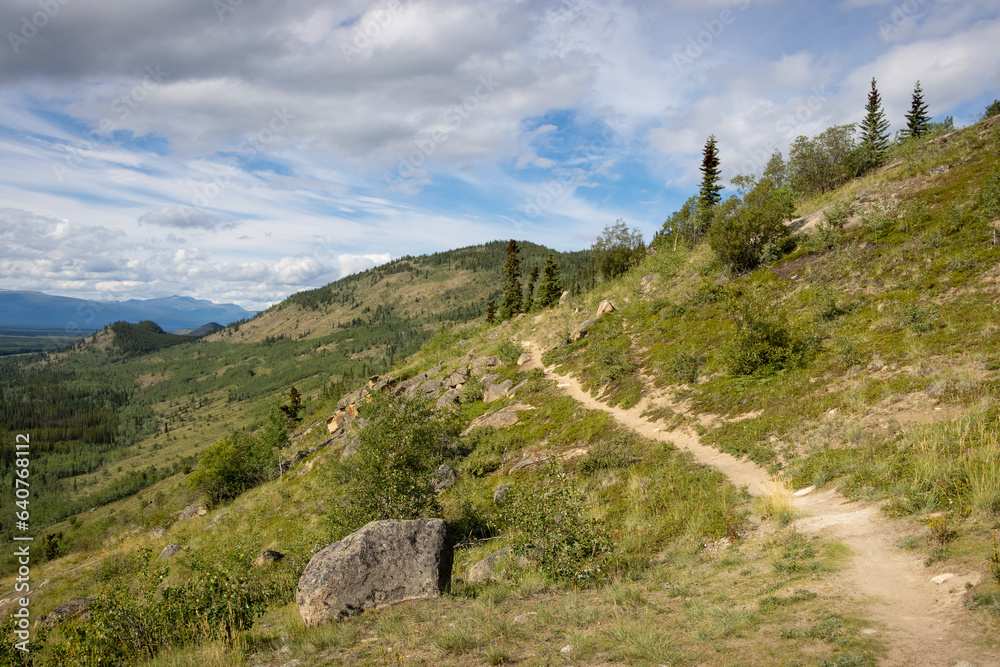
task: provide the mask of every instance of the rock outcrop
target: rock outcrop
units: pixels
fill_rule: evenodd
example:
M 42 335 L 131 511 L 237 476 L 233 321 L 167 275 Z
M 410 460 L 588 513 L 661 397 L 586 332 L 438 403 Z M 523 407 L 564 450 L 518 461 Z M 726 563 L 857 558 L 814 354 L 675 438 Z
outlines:
M 363 610 L 407 600 L 438 597 L 447 590 L 450 582 L 453 558 L 452 550 L 447 541 L 445 522 L 439 518 L 404 521 L 380 521 L 372 522 L 338 542 L 333 543 L 313 556 L 299 580 L 296 598 L 300 613 L 307 626 L 314 627 L 324 622 L 355 614 Z
M 535 409 L 533 407 L 522 403 L 518 403 L 507 406 L 495 411 L 484 414 L 472 420 L 468 426 L 461 434 L 463 437 L 476 428 L 483 426 L 487 426 L 497 429 L 506 428 L 514 425 L 519 421 L 518 412 Z
M 268 564 L 276 563 L 284 559 L 284 554 L 273 550 L 265 550 L 253 561 L 252 565 L 255 567 L 261 567 Z
M 494 571 L 507 554 L 507 549 L 504 548 L 488 556 L 471 567 L 468 574 L 468 581 L 471 583 L 476 583 L 496 578 Z

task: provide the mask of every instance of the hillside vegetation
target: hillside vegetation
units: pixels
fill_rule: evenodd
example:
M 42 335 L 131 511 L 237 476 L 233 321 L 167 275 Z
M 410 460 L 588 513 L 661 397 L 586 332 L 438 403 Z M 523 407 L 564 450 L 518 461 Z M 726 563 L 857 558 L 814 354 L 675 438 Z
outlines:
M 964 129 L 897 143 L 876 170 L 799 196 L 796 219 L 740 271 L 691 209 L 669 219 L 639 264 L 588 289 L 585 280 L 567 302 L 490 325 L 480 316 L 502 288 L 503 244 L 491 244 L 490 270 L 473 261 L 479 250 L 404 260 L 293 298 L 202 343 L 172 346 L 128 360 L 92 347 L 32 365 L 5 368 L 10 389 L 22 373 L 47 378 L 39 402 L 92 404 L 95 423 L 120 430 L 123 405 L 138 414 L 132 446 L 112 437 L 84 476 L 90 496 L 146 469 L 148 487 L 89 512 L 53 513 L 47 532 L 61 536 L 49 560 L 36 571 L 35 613 L 50 613 L 65 600 L 99 596 L 89 615 L 47 625 L 34 665 L 134 664 L 165 665 L 371 664 L 376 665 L 856 665 L 899 664 L 898 640 L 844 573 L 859 557 L 841 543 L 799 526 L 789 491 L 811 486 L 875 503 L 892 519 L 900 553 L 918 553 L 932 571 L 958 572 L 954 631 L 973 662 L 997 656 L 1000 631 L 1000 407 L 1000 244 L 1000 127 L 996 116 Z M 311 629 L 304 627 L 294 601 L 295 582 L 313 553 L 373 518 L 444 517 L 456 549 L 451 591 L 440 599 L 408 602 Z M 374 396 L 347 437 L 332 438 L 325 422 L 365 372 L 408 378 L 431 370 L 440 378 L 495 354 L 492 383 L 509 380 L 514 392 L 484 404 L 481 377 L 469 380 L 459 401 L 436 410 L 434 401 Z M 236 497 L 204 495 L 192 486 L 228 451 L 260 452 L 272 440 L 280 465 L 244 483 Z M 765 467 L 776 480 L 766 494 L 754 496 L 670 441 L 695 440 Z M 286 421 L 291 443 L 282 450 L 272 415 L 293 384 L 307 397 L 301 422 Z M 392 348 L 379 323 L 397 319 L 421 328 L 420 348 Z M 488 581 L 469 582 L 469 567 L 504 546 L 512 553 Z M 623 426 L 615 414 L 634 407 L 658 427 L 645 436 Z M 516 407 L 514 425 L 468 429 L 473 418 Z M 608 409 L 589 409 L 566 393 L 570 374 Z M 97 394 L 73 378 L 86 368 L 121 394 Z M 80 434 L 54 460 L 74 461 L 97 436 Z M 454 485 L 435 490 L 430 478 L 442 463 L 456 471 Z M 275 565 L 254 568 L 251 560 L 268 548 L 286 555 Z M 739 200 L 721 208 L 737 223 L 752 201 Z M 526 244 L 527 268 L 545 261 L 542 249 Z M 615 308 L 580 328 L 607 299 Z M 181 547 L 170 559 L 152 560 L 168 544 Z M 53 406 L 50 426 L 64 425 Z M 22 658 L 0 642 L 0 654 Z M 341 454 L 358 437 L 354 456 Z M 41 421 L 10 428 L 43 428 Z

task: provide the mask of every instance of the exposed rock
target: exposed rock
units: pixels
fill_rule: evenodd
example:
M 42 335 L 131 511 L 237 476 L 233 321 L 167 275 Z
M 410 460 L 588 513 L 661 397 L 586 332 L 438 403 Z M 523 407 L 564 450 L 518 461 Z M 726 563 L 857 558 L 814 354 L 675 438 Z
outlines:
M 581 338 L 586 335 L 588 328 L 593 325 L 596 321 L 596 319 L 589 319 L 582 323 L 571 335 L 571 340 L 575 341 Z
M 454 372 L 445 379 L 444 384 L 449 389 L 457 387 L 467 382 L 469 375 L 469 370 L 466 368 L 460 368 Z
M 500 359 L 496 356 L 492 356 L 488 357 L 482 357 L 471 360 L 470 366 L 471 372 L 477 375 L 482 375 L 487 369 L 494 368 L 500 365 Z
M 507 493 L 513 486 L 506 484 L 497 488 L 494 492 L 493 496 L 493 500 L 495 504 L 499 504 L 503 499 Z
M 445 522 L 439 518 L 404 521 L 376 521 L 319 551 L 309 562 L 299 581 L 296 598 L 300 613 L 307 626 L 314 627 L 325 621 L 352 615 L 360 611 L 406 600 L 438 597 L 447 590 L 451 576 L 453 553 L 447 541 Z
M 930 169 L 927 174 L 933 176 L 944 174 L 951 170 L 951 164 L 944 164 Z
M 531 452 L 524 455 L 522 460 L 509 469 L 508 474 L 530 467 L 542 464 L 554 458 L 554 456 L 549 452 Z
M 440 493 L 448 489 L 453 486 L 456 480 L 456 471 L 448 465 L 441 464 L 436 470 L 432 477 L 432 484 L 435 490 Z
M 483 403 L 490 403 L 503 398 L 507 396 L 513 385 L 513 381 L 509 379 L 502 382 L 489 384 L 491 385 L 484 389 L 483 398 Z
M 438 379 L 428 379 L 420 386 L 416 393 L 426 400 L 439 397 L 445 390 L 445 386 L 443 381 Z
M 276 563 L 284 559 L 284 554 L 273 550 L 265 550 L 253 561 L 252 565 L 255 567 L 261 567 L 267 564 L 271 564 Z
M 406 395 L 411 397 L 415 395 L 415 392 L 419 385 L 429 377 L 427 373 L 420 373 L 409 379 L 401 382 L 396 385 L 393 391 L 395 396 L 399 396 Z
M 468 582 L 475 583 L 489 580 L 494 578 L 494 568 L 507 554 L 507 549 L 503 548 L 475 564 L 470 568 L 468 576 Z
M 217 514 L 205 528 L 205 531 L 214 527 L 216 523 L 226 516 L 228 516 L 229 512 L 221 512 Z
M 612 302 L 609 300 L 603 300 L 599 306 L 596 314 L 595 319 L 600 317 L 607 313 L 614 312 L 616 309 Z
M 481 378 L 481 381 L 484 388 L 487 388 L 499 380 L 499 373 L 492 373 Z
M 358 389 L 344 396 L 337 402 L 337 410 L 345 410 L 350 405 L 358 403 L 361 399 L 363 394 L 363 389 Z
M 821 222 L 825 220 L 825 213 L 829 207 L 826 207 L 807 216 L 789 221 L 786 225 L 791 233 L 809 233 L 816 229 L 817 225 Z
M 877 195 L 874 191 L 864 190 L 857 193 L 855 197 L 859 203 L 874 203 L 877 199 Z
M 933 577 L 930 581 L 935 584 L 939 585 L 944 583 L 953 579 L 955 575 L 952 573 L 945 573 L 940 575 Z
M 314 450 L 298 450 L 292 458 L 288 466 L 293 466 L 303 459 L 312 454 Z
M 445 409 L 459 402 L 459 400 L 463 392 L 463 388 L 453 388 L 443 393 L 438 400 L 436 404 L 437 409 Z
M 521 366 L 528 363 L 532 361 L 532 355 L 529 353 L 525 353 L 520 355 L 516 362 L 517 366 Z
M 513 387 L 508 393 L 509 396 L 513 396 L 516 392 L 527 384 L 528 380 L 523 380 Z
M 535 409 L 531 406 L 519 403 L 507 406 L 495 411 L 486 413 L 472 420 L 469 425 L 461 434 L 463 437 L 476 428 L 483 426 L 487 426 L 497 429 L 505 428 L 516 424 L 519 418 L 517 413 L 520 411 L 530 410 Z
M 345 460 L 357 452 L 358 447 L 360 443 L 358 438 L 356 437 L 350 440 L 342 452 L 340 458 L 340 462 Z
M 166 545 L 159 555 L 156 560 L 159 560 L 169 558 L 173 556 L 182 549 L 179 545 L 170 544 L 172 545 Z
M 74 617 L 84 611 L 87 605 L 96 600 L 96 596 L 87 598 L 74 599 L 64 602 L 57 606 L 54 610 L 44 617 L 44 620 L 51 623 L 66 618 Z
M 802 497 L 807 495 L 811 493 L 815 490 L 816 486 L 809 486 L 802 489 L 798 490 L 793 493 L 793 497 Z
M 178 517 L 178 521 L 188 520 L 198 516 L 204 515 L 207 511 L 197 505 L 191 505 L 181 511 Z
M 159 528 L 157 529 L 151 530 L 147 533 L 147 537 L 152 539 L 156 539 L 161 537 L 165 535 L 167 531 L 163 528 Z
M 564 305 L 569 299 L 570 295 L 569 291 L 564 291 L 560 297 L 559 301 L 559 305 Z

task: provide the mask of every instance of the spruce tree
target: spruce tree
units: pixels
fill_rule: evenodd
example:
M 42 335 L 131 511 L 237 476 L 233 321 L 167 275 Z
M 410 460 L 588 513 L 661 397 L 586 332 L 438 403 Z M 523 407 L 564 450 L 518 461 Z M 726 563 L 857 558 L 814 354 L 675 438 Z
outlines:
M 538 289 L 537 305 L 541 308 L 556 304 L 561 296 L 561 288 L 559 282 L 559 269 L 557 264 L 555 263 L 553 253 L 550 252 L 545 263 L 543 270 L 543 277 Z
M 534 288 L 539 276 L 539 270 L 537 266 L 535 266 L 530 270 L 527 286 L 526 298 L 524 308 L 524 312 L 530 312 L 533 306 L 534 298 Z
M 511 319 L 522 310 L 521 260 L 518 255 L 521 249 L 515 240 L 511 239 L 506 249 L 507 259 L 504 268 L 505 282 L 503 298 L 499 313 L 501 320 Z
M 492 324 L 495 322 L 496 310 L 496 304 L 495 300 L 490 300 L 487 304 L 485 320 L 487 324 Z
M 889 123 L 882 108 L 881 99 L 877 87 L 876 79 L 873 77 L 866 107 L 867 114 L 861 125 L 861 145 L 880 158 L 889 144 Z
M 709 210 L 721 201 L 720 191 L 724 188 L 719 184 L 720 177 L 717 141 L 714 135 L 711 135 L 705 145 L 702 165 L 700 169 L 703 174 L 703 178 L 700 190 L 699 203 L 703 209 Z
M 926 134 L 929 128 L 929 118 L 927 114 L 927 106 L 924 102 L 921 86 L 918 80 L 913 91 L 910 113 L 906 114 L 907 124 L 907 128 L 905 134 L 910 137 L 918 138 Z

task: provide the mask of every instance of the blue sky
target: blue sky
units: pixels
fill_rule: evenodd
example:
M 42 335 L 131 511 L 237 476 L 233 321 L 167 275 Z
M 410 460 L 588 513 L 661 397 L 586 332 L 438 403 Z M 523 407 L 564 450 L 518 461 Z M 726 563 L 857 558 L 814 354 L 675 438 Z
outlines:
M 564 250 L 583 248 L 619 217 L 649 237 L 697 189 L 699 153 L 709 134 L 718 136 L 725 178 L 761 168 L 770 152 L 836 124 L 860 121 L 871 77 L 877 77 L 893 129 L 901 127 L 914 82 L 920 79 L 933 116 L 967 124 L 1000 94 L 1000 11 L 993 0 L 822 0 L 810 3 L 787 0 L 491 0 L 284 1 L 234 0 L 65 1 L 6 0 L 0 13 L 0 287 L 100 299 L 148 298 L 178 293 L 260 309 L 288 295 L 404 254 L 422 254 L 496 239 L 521 238 Z

